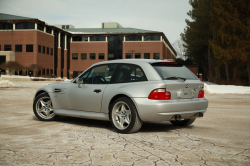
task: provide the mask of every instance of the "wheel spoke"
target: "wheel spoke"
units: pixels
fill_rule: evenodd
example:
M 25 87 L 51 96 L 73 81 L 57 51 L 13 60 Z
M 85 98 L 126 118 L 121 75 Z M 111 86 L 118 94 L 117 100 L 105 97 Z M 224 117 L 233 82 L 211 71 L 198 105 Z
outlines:
M 129 124 L 130 123 L 130 119 L 129 116 L 126 116 L 124 120 L 125 123 Z
M 122 116 L 120 119 L 120 124 L 121 128 L 124 128 L 124 118 Z
M 43 108 L 44 107 L 46 106 L 46 102 L 42 100 L 40 102 Z
M 37 111 L 40 113 L 42 113 L 46 114 L 45 110 L 43 107 Z

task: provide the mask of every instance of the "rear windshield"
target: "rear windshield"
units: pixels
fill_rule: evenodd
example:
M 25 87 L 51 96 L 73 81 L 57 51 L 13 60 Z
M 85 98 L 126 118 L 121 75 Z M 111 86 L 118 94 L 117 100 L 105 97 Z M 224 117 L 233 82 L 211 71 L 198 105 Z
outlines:
M 163 80 L 170 80 L 174 78 L 181 78 L 189 80 L 196 80 L 198 79 L 190 70 L 183 66 L 179 67 L 181 66 L 166 66 L 160 65 L 162 66 L 154 66 L 156 65 L 153 66 L 155 70 L 156 70 Z

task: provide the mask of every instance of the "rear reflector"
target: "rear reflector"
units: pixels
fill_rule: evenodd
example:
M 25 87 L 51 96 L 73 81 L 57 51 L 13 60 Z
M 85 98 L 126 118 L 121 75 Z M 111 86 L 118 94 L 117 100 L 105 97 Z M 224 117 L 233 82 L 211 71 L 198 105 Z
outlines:
M 198 99 L 199 98 L 203 98 L 204 96 L 204 90 L 203 89 L 199 91 Z
M 156 89 L 151 92 L 148 98 L 154 100 L 170 100 L 171 98 L 171 94 L 170 92 L 166 92 L 166 89 L 160 88 L 162 89 Z

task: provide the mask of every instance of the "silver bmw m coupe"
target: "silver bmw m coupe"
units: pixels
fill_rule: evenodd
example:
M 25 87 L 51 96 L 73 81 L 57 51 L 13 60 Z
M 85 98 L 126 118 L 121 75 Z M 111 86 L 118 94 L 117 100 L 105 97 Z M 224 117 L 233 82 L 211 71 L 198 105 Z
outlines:
M 70 116 L 110 121 L 117 132 L 124 133 L 132 133 L 137 132 L 145 121 L 157 122 L 164 121 L 170 121 L 173 125 L 184 126 L 192 124 L 198 116 L 202 118 L 208 107 L 208 102 L 204 97 L 204 85 L 194 74 L 181 64 L 162 60 L 138 59 L 131 59 L 127 60 L 118 60 L 106 61 L 94 64 L 72 81 L 56 83 L 51 84 L 38 89 L 34 97 L 33 110 L 37 118 L 43 121 L 49 121 L 54 120 L 59 116 Z

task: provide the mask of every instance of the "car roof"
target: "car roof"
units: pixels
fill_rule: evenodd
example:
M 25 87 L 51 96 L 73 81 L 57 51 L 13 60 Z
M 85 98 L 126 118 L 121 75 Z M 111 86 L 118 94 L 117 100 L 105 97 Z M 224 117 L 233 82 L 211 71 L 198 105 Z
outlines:
M 139 63 L 137 64 L 142 63 L 148 63 L 152 64 L 150 63 L 163 62 L 171 62 L 173 61 L 164 60 L 148 59 L 119 59 L 115 60 L 103 61 L 101 62 L 93 64 L 95 65 L 99 64 L 112 63 L 131 63 L 135 64 Z

